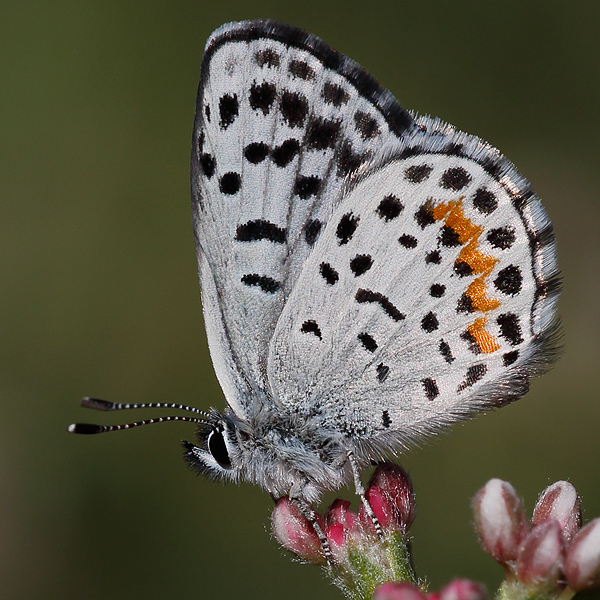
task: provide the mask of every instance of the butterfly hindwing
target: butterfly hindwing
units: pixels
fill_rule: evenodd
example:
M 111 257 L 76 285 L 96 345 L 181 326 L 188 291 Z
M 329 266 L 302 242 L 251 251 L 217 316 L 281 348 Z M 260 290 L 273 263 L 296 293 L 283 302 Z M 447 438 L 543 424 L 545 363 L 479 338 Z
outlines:
M 355 177 L 316 244 L 281 315 L 270 347 L 269 376 L 276 400 L 288 410 L 308 414 L 321 421 L 321 426 L 367 442 L 378 438 L 391 445 L 408 442 L 481 409 L 503 404 L 526 393 L 529 376 L 540 368 L 552 344 L 555 304 L 558 292 L 555 243 L 548 217 L 527 183 L 497 151 L 474 136 L 463 134 L 436 120 L 421 118 L 417 122 L 421 129 L 406 140 L 405 149 Z
M 216 370 L 231 405 L 240 415 L 245 413 L 247 398 L 269 395 L 266 370 L 268 347 L 278 318 L 306 260 L 326 226 L 340 196 L 341 187 L 346 178 L 379 153 L 401 146 L 404 133 L 414 130 L 413 118 L 363 69 L 316 38 L 294 27 L 267 20 L 227 24 L 215 32 L 207 42 L 198 94 L 192 148 L 192 207 L 207 332 Z

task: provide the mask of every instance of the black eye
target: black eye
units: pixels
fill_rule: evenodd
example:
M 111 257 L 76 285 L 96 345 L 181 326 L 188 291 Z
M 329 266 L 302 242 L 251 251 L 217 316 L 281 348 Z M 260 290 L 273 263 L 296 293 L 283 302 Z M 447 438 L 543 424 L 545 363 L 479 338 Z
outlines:
M 214 428 L 209 435 L 207 441 L 208 450 L 219 465 L 224 468 L 227 469 L 231 468 L 231 463 L 225 442 L 222 432 Z

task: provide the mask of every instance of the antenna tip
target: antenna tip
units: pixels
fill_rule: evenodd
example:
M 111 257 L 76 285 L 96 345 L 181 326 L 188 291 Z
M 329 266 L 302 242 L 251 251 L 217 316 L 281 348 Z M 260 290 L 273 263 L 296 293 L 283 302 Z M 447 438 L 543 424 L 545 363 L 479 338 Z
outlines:
M 114 404 L 115 403 L 99 399 L 84 397 L 80 402 L 81 407 L 104 411 L 112 410 L 114 408 Z
M 68 426 L 68 432 L 72 433 L 83 434 L 95 434 L 103 432 L 105 430 L 104 426 L 92 424 L 79 423 L 75 423 Z

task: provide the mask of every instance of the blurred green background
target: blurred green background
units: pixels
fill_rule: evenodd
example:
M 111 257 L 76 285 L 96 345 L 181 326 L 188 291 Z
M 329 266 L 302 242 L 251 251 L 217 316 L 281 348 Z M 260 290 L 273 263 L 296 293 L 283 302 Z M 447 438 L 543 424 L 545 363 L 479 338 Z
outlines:
M 226 21 L 259 17 L 278 18 L 308 29 L 365 66 L 407 106 L 442 118 L 495 144 L 517 164 L 542 198 L 555 225 L 565 286 L 559 307 L 564 321 L 565 354 L 553 371 L 534 383 L 527 398 L 498 412 L 484 415 L 400 459 L 414 479 L 419 513 L 413 530 L 416 568 L 436 588 L 457 575 L 482 580 L 493 590 L 502 576 L 501 568 L 479 549 L 471 523 L 470 498 L 491 476 L 511 480 L 531 511 L 537 494 L 552 481 L 568 477 L 583 496 L 586 519 L 600 515 L 600 367 L 600 234 L 600 35 L 599 2 L 521 1 L 486 2 L 272 1 L 37 1 L 4 2 L 0 8 L 0 575 L 0 597 L 9 599 L 342 598 L 316 568 L 294 564 L 268 535 L 271 500 L 257 488 L 216 485 L 196 477 L 183 466 L 179 439 L 193 437 L 193 427 L 180 423 L 90 438 L 67 435 L 65 426 L 74 421 L 120 422 L 122 415 L 91 414 L 77 407 L 81 396 L 90 395 L 117 401 L 178 401 L 202 407 L 225 405 L 208 356 L 202 322 L 189 205 L 189 148 L 197 82 L 204 42 L 212 30 Z

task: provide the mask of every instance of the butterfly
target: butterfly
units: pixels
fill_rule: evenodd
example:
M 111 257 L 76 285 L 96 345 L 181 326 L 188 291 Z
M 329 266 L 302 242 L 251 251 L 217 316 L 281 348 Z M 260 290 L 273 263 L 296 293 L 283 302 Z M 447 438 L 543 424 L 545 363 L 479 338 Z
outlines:
M 228 23 L 215 31 L 206 43 L 197 98 L 191 157 L 192 213 L 205 324 L 212 361 L 227 401 L 225 412 L 205 411 L 175 404 L 118 404 L 84 398 L 83 406 L 104 410 L 156 406 L 196 411 L 197 417 L 165 417 L 143 421 L 188 420 L 199 423 L 197 444 L 184 442 L 186 459 L 195 470 L 214 479 L 254 482 L 276 498 L 287 495 L 307 507 L 327 492 L 354 480 L 360 494 L 360 472 L 376 460 L 400 453 L 412 444 L 482 410 L 504 405 L 526 394 L 530 378 L 546 369 L 555 356 L 557 327 L 556 306 L 560 285 L 553 228 L 539 199 L 510 162 L 489 144 L 440 120 L 410 112 L 358 64 L 299 28 L 270 19 Z M 94 433 L 127 427 L 76 424 L 71 432 Z

